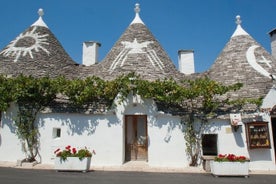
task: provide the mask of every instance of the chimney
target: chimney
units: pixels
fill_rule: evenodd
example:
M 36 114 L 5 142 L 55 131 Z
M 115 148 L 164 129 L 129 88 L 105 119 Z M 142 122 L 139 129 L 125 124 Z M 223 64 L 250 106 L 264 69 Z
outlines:
M 87 41 L 83 43 L 83 49 L 82 64 L 86 66 L 90 66 L 97 63 L 98 61 L 98 49 L 101 45 L 100 43 L 93 41 Z
M 192 50 L 179 50 L 178 52 L 178 56 L 179 70 L 180 72 L 186 74 L 190 74 L 195 73 L 194 60 L 194 51 Z
M 271 43 L 271 54 L 276 60 L 276 28 L 274 29 L 273 30 L 269 32 Z

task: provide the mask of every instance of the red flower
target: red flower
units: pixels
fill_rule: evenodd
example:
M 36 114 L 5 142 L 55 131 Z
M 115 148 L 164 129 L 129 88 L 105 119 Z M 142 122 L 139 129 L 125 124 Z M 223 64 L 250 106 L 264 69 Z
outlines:
M 219 154 L 218 157 L 220 158 L 224 158 L 228 155 L 224 154 Z
M 233 154 L 228 154 L 227 159 L 230 161 L 235 161 L 236 160 L 236 156 Z
M 66 150 L 70 150 L 71 146 L 69 145 L 65 147 Z
M 242 162 L 246 161 L 247 158 L 244 156 L 237 156 L 233 154 L 228 154 L 222 155 L 224 154 L 219 154 L 216 158 L 215 156 L 215 161 L 219 161 L 220 162 L 224 161 L 237 162 Z
M 244 156 L 240 156 L 239 155 L 238 160 L 242 160 L 240 161 L 245 160 L 246 160 L 246 157 Z
M 72 147 L 69 145 L 67 146 L 66 146 L 64 150 L 60 150 L 59 148 L 53 153 L 55 153 L 58 158 L 59 156 L 62 160 L 66 160 L 67 157 L 77 157 L 81 160 L 85 157 L 92 157 L 93 154 L 95 154 L 95 151 L 91 152 L 85 147 L 85 149 L 82 149 L 78 150 L 74 147 Z
M 72 150 L 73 154 L 76 154 L 77 151 L 76 148 L 73 148 Z

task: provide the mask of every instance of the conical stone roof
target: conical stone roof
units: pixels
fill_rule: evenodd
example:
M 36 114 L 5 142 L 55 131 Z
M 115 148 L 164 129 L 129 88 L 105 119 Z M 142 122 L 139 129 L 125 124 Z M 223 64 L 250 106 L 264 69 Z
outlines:
M 136 15 L 134 19 L 107 55 L 99 65 L 99 71 L 101 71 L 101 76 L 106 79 L 112 79 L 120 75 L 132 72 L 134 72 L 139 75 L 143 78 L 149 80 L 156 80 L 156 79 L 172 77 L 177 71 L 173 63 L 159 43 L 140 18 L 139 15 L 140 7 L 139 9 L 139 4 L 137 4 L 135 9 Z
M 212 79 L 220 82 L 227 85 L 233 84 L 238 82 L 243 83 L 243 87 L 238 91 L 228 94 L 230 98 L 234 99 L 238 97 L 245 98 L 255 98 L 264 97 L 268 92 L 272 86 L 272 75 L 275 75 L 276 63 L 275 59 L 258 43 L 245 31 L 242 29 L 241 24 L 240 18 L 241 17 L 237 16 L 237 27 L 229 42 L 226 45 L 208 72 L 209 77 Z
M 42 19 L 43 11 L 41 8 L 39 11 L 39 19 L 27 29 L 18 36 L 5 47 L 0 53 L 0 73 L 5 75 L 14 76 L 21 74 L 27 75 L 31 75 L 35 77 L 40 77 L 44 76 L 55 77 L 61 75 L 70 76 L 75 63 L 66 52 L 61 45 L 54 35 L 49 29 L 45 23 Z

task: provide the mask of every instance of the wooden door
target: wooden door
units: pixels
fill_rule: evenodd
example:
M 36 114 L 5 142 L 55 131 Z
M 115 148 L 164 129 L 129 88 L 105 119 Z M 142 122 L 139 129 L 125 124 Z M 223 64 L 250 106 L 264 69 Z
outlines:
M 125 118 L 125 159 L 126 161 L 137 160 L 144 160 L 146 161 L 148 157 L 148 146 L 147 125 L 147 116 L 145 115 L 126 115 Z

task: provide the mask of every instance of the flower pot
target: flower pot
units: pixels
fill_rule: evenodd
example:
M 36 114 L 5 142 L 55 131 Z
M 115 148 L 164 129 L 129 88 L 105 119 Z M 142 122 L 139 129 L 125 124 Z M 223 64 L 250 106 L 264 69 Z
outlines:
M 211 161 L 211 173 L 215 176 L 243 176 L 248 177 L 249 173 L 249 163 L 248 161 L 242 162 L 223 162 Z
M 67 159 L 66 160 L 62 160 L 61 157 L 56 157 L 55 160 L 55 170 L 60 171 L 80 171 L 85 172 L 89 170 L 90 169 L 91 157 L 86 157 L 81 160 L 77 157 L 67 157 Z

